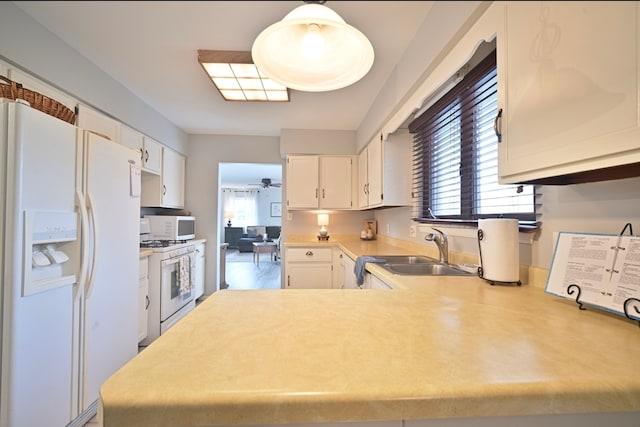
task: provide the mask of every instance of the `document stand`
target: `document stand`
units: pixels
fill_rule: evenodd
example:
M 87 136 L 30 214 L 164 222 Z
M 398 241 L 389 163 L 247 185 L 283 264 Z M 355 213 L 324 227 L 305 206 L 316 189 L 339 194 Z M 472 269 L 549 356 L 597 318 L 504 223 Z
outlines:
M 637 307 L 640 307 L 640 300 L 633 297 L 631 297 L 626 299 L 622 305 L 623 311 L 625 316 L 629 319 L 633 321 L 637 321 L 640 328 L 640 309 Z M 581 290 L 580 286 L 572 282 L 567 288 L 567 292 L 570 296 L 576 293 L 575 301 L 578 305 L 579 310 L 586 310 L 583 304 L 580 300 Z M 631 223 L 627 223 L 621 231 L 620 236 L 624 235 L 625 231 L 629 228 L 629 234 L 633 235 Z M 633 318 L 630 314 L 630 306 L 634 309 L 636 314 L 638 317 Z M 616 249 L 625 249 L 623 248 L 617 247 Z

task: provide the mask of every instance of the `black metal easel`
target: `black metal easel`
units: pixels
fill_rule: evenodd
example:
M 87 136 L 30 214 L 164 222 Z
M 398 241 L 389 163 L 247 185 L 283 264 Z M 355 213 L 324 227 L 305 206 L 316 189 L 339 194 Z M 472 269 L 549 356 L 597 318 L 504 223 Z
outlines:
M 640 300 L 636 298 L 631 297 L 626 299 L 623 304 L 623 312 L 627 318 L 633 321 L 638 321 L 638 325 L 640 328 Z M 577 292 L 575 299 L 575 301 L 578 305 L 579 310 L 587 310 L 580 301 L 581 290 L 580 286 L 572 282 L 567 288 L 567 294 L 572 295 Z M 624 235 L 625 231 L 629 228 L 629 234 L 633 235 L 632 227 L 632 223 L 627 223 L 624 227 L 620 233 L 620 236 Z M 630 315 L 630 308 L 628 308 L 632 306 L 636 313 L 639 316 L 635 318 Z

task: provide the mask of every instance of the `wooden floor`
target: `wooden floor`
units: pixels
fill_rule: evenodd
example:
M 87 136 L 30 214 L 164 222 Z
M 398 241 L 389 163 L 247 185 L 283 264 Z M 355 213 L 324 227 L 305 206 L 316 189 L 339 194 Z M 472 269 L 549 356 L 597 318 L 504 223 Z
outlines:
M 281 264 L 280 260 L 274 261 L 272 254 L 264 253 L 260 254 L 259 266 L 254 261 L 254 255 L 250 252 L 239 253 L 237 249 L 232 249 L 227 251 L 226 262 L 226 281 L 230 290 L 251 289 L 281 289 Z

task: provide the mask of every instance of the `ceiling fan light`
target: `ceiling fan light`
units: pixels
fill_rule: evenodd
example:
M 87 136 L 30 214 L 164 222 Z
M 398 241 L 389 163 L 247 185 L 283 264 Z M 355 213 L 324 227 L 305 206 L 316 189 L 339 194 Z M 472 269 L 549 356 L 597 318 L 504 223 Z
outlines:
M 311 92 L 331 91 L 351 85 L 366 75 L 374 62 L 374 50 L 368 39 L 359 31 L 345 22 L 337 13 L 325 6 L 318 4 L 305 4 L 293 10 L 280 21 L 268 27 L 259 34 L 252 46 L 252 57 L 259 70 L 273 80 L 293 89 Z M 311 55 L 300 47 L 305 36 L 311 37 L 311 45 L 318 46 L 321 42 L 324 49 L 319 56 Z

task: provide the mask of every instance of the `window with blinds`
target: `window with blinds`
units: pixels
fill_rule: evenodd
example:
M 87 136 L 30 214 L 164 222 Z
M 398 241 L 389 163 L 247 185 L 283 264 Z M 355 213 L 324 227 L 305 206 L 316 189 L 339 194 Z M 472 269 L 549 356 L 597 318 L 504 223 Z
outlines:
M 530 185 L 498 185 L 498 140 L 494 128 L 494 121 L 497 116 L 497 92 L 496 55 L 494 50 L 466 75 L 463 79 L 423 113 L 409 124 L 409 129 L 414 139 L 413 166 L 414 170 L 413 195 L 416 202 L 413 216 L 415 221 L 426 222 L 439 221 L 473 223 L 479 218 L 500 217 L 518 218 L 523 228 L 536 227 L 535 187 Z

